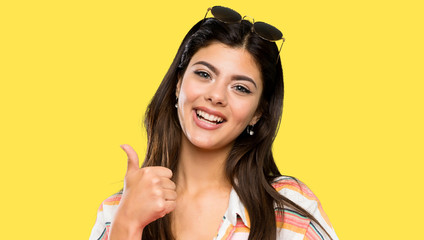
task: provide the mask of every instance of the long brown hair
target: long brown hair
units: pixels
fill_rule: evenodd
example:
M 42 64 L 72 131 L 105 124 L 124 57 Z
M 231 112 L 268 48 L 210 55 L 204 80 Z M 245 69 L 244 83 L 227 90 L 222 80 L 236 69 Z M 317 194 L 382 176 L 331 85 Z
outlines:
M 239 196 L 249 215 L 251 223 L 249 239 L 261 239 L 270 240 L 276 238 L 276 213 L 274 203 L 278 209 L 284 209 L 284 206 L 290 206 L 306 216 L 314 219 L 310 214 L 288 199 L 278 193 L 271 185 L 272 180 L 281 175 L 275 163 L 271 149 L 278 129 L 282 113 L 284 89 L 282 68 L 276 44 L 263 39 L 251 31 L 253 25 L 248 21 L 231 24 L 224 23 L 212 18 L 199 21 L 186 35 L 170 67 L 148 107 L 145 117 L 145 126 L 147 130 L 148 143 L 146 156 L 143 166 L 162 166 L 170 168 L 173 172 L 177 171 L 180 142 L 182 132 L 175 106 L 175 95 L 178 78 L 183 75 L 191 58 L 199 49 L 207 46 L 212 42 L 220 42 L 231 47 L 242 47 L 249 51 L 260 67 L 264 87 L 258 108 L 261 118 L 254 127 L 255 137 L 250 136 L 244 131 L 238 136 L 228 156 L 226 163 L 226 176 Z M 171 219 L 168 215 L 149 224 L 143 231 L 143 240 L 169 240 L 174 239 L 171 229 Z M 283 215 L 284 211 L 276 211 Z

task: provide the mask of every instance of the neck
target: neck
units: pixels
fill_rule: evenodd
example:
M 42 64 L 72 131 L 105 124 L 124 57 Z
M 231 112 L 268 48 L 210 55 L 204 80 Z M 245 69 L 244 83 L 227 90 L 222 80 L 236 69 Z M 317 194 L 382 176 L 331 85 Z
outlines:
M 181 149 L 179 157 L 178 169 L 176 174 L 177 190 L 181 192 L 192 193 L 194 194 L 205 189 L 231 189 L 231 184 L 227 178 L 225 172 L 225 166 L 227 158 L 232 146 L 227 146 L 226 148 L 210 150 L 201 149 L 193 145 L 183 134 L 182 139 Z

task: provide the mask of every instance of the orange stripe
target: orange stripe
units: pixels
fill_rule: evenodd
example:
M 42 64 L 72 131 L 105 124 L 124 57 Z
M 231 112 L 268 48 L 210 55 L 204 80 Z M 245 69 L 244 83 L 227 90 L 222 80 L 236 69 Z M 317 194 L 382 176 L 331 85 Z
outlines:
M 234 227 L 230 224 L 226 231 L 226 232 L 222 238 L 223 239 L 228 239 L 228 237 L 230 237 L 234 231 L 235 229 L 235 227 Z
M 104 202 L 104 205 L 119 205 L 120 201 L 118 200 L 116 201 L 112 201 Z
M 118 205 L 122 197 L 122 195 L 120 194 L 115 194 L 108 198 L 102 203 L 105 205 Z
M 280 228 L 289 230 L 300 234 L 303 234 L 307 231 L 306 230 L 305 228 L 301 228 L 293 225 L 292 224 L 284 223 L 282 227 L 280 226 L 278 226 L 280 224 L 276 224 L 278 225 L 276 226 Z
M 327 224 L 328 226 L 332 227 L 331 223 L 330 222 L 328 217 L 324 211 L 320 203 L 319 202 L 318 208 L 321 215 Z
M 249 233 L 250 231 L 248 228 L 244 227 L 237 227 L 235 230 L 235 232 L 242 232 Z

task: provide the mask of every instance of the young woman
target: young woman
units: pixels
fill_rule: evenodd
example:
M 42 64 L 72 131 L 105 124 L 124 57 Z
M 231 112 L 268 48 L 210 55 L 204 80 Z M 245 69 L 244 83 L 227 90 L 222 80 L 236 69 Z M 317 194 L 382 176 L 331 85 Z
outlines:
M 269 25 L 262 23 L 252 23 L 241 18 L 239 14 L 228 8 L 215 7 L 210 9 L 214 17 L 201 20 L 188 33 L 181 44 L 174 60 L 151 102 L 146 113 L 145 124 L 148 135 L 148 149 L 142 168 L 138 168 L 139 160 L 135 151 L 128 145 L 121 146 L 128 156 L 128 165 L 123 191 L 105 200 L 101 206 L 90 239 L 141 239 L 145 240 L 162 239 L 288 239 L 338 239 L 318 200 L 306 186 L 294 178 L 282 176 L 276 166 L 271 149 L 281 119 L 283 98 L 283 77 L 278 46 L 272 41 L 282 39 L 281 32 Z

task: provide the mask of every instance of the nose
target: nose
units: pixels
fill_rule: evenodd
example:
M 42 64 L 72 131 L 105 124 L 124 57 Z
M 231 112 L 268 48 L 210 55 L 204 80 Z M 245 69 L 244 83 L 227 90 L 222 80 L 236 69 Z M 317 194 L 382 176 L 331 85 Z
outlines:
M 208 90 L 205 96 L 206 100 L 210 102 L 214 105 L 218 105 L 225 106 L 227 105 L 227 98 L 226 85 L 221 82 L 217 81 L 215 83 L 210 85 Z

